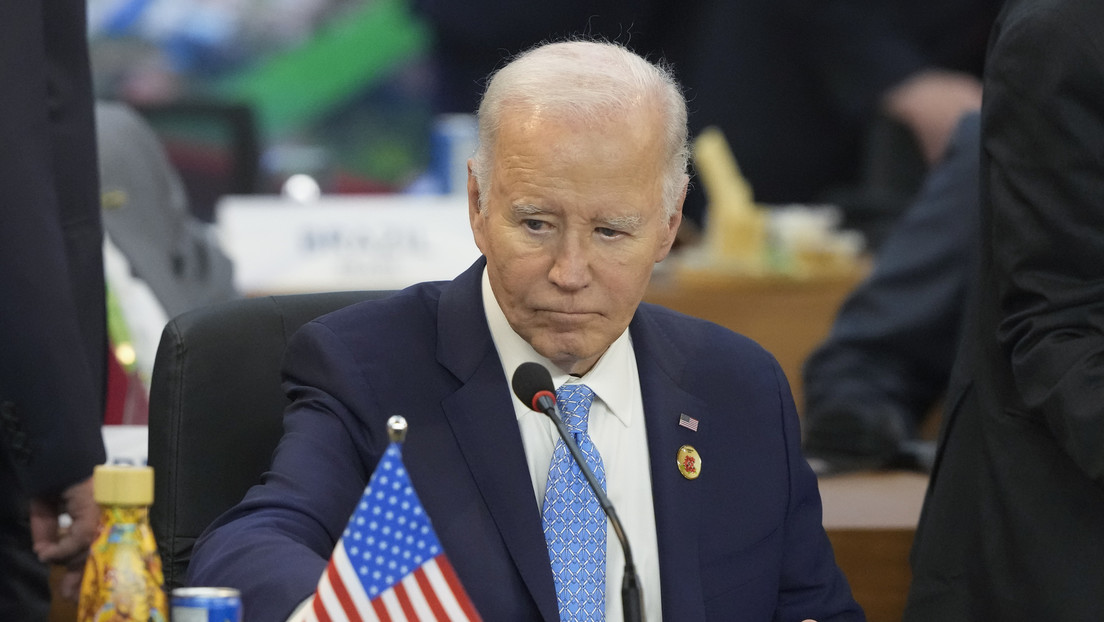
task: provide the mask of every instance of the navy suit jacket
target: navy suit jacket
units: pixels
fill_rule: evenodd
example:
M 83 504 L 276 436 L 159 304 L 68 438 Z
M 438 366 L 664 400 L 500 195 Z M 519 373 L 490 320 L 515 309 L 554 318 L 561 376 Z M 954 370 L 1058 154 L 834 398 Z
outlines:
M 557 620 L 557 603 L 546 547 L 508 382 L 486 325 L 480 287 L 483 259 L 452 282 L 415 285 L 391 298 L 354 305 L 308 323 L 291 339 L 285 365 L 285 387 L 293 402 L 285 417 L 285 433 L 262 485 L 252 488 L 241 504 L 219 519 L 197 542 L 189 570 L 189 583 L 242 588 L 247 620 L 280 620 L 313 591 L 327 560 L 388 441 L 384 423 L 392 415 L 405 415 L 410 430 L 403 448 L 404 461 L 437 535 L 477 609 L 486 620 Z M 837 566 L 823 528 L 817 483 L 800 452 L 798 421 L 786 380 L 773 358 L 753 342 L 715 325 L 644 303 L 629 325 L 639 367 L 647 427 L 665 616 L 668 620 L 860 620 L 864 618 Z M 703 459 L 700 478 L 687 481 L 676 468 L 676 452 L 683 444 L 693 444 Z M 697 433 L 678 425 L 680 412 L 700 420 Z

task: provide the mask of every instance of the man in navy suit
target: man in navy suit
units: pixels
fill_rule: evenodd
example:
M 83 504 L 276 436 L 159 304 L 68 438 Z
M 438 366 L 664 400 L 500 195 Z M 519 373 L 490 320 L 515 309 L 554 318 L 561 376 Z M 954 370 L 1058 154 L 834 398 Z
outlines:
M 541 519 L 557 434 L 551 423 L 512 395 L 508 381 L 519 364 L 534 361 L 552 370 L 554 384 L 586 383 L 595 393 L 588 432 L 604 463 L 607 493 L 623 519 L 641 579 L 647 620 L 862 620 L 821 524 L 821 508 L 816 479 L 801 454 L 798 421 L 786 379 L 772 356 L 750 341 L 716 325 L 641 302 L 654 264 L 667 256 L 678 229 L 687 182 L 686 103 L 669 73 L 617 45 L 579 41 L 541 46 L 519 57 L 492 77 L 479 109 L 480 147 L 469 166 L 469 217 L 482 258 L 452 282 L 419 284 L 387 299 L 346 308 L 307 324 L 292 339 L 286 356 L 285 387 L 292 401 L 270 473 L 196 542 L 188 579 L 194 585 L 228 585 L 242 590 L 247 620 L 281 620 L 308 600 L 388 440 L 384 422 L 392 415 L 405 415 L 410 429 L 403 451 L 408 471 L 442 544 L 479 613 L 487 620 L 558 620 L 561 607 Z M 606 538 L 605 619 L 620 619 L 622 558 L 617 542 Z M 694 473 L 678 467 L 681 448 L 693 448 L 701 459 Z

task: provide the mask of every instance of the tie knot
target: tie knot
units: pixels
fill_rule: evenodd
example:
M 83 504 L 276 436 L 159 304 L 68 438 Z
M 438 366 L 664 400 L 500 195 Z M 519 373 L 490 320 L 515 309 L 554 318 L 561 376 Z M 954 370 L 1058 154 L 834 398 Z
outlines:
M 590 387 L 584 384 L 566 384 L 557 389 L 557 402 L 564 418 L 564 422 L 570 432 L 575 433 L 586 433 L 587 427 L 589 410 L 594 398 L 594 392 Z

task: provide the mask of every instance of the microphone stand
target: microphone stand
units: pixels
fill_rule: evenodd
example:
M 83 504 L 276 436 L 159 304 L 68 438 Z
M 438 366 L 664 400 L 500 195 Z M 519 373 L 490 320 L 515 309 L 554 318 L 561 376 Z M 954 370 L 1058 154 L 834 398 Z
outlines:
M 623 550 L 625 562 L 621 592 L 624 618 L 624 622 L 642 622 L 641 589 L 633 560 L 629 543 L 617 514 L 601 485 L 587 464 L 585 458 L 568 429 L 556 412 L 554 404 L 549 407 L 542 408 L 542 412 L 553 421 L 561 437 L 586 479 L 605 513 L 608 517 Z M 542 399 L 541 406 L 547 406 Z

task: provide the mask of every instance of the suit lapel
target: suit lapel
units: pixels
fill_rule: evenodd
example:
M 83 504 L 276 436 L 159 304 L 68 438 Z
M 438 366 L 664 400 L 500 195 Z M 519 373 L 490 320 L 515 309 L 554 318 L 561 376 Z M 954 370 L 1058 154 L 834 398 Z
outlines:
M 443 290 L 438 315 L 438 360 L 463 383 L 460 389 L 444 401 L 442 405 L 454 435 L 478 488 L 516 566 L 543 618 L 550 621 L 558 619 L 556 595 L 541 523 L 508 384 L 487 327 L 481 299 L 480 280 L 484 263 L 482 259 Z
M 650 459 L 653 499 L 658 545 L 663 615 L 665 619 L 705 619 L 705 614 L 700 569 L 699 519 L 701 511 L 701 482 L 683 478 L 677 467 L 676 455 L 681 445 L 701 446 L 704 436 L 679 425 L 679 415 L 684 413 L 699 420 L 699 426 L 708 434 L 708 420 L 705 403 L 681 388 L 677 381 L 685 365 L 685 360 L 666 335 L 660 333 L 644 304 L 630 326 L 640 376 Z

